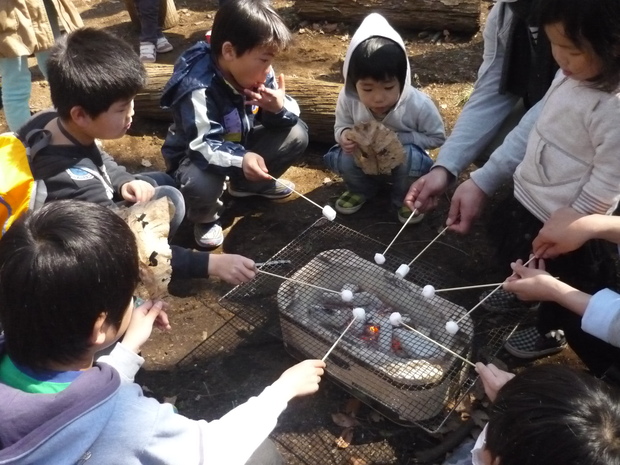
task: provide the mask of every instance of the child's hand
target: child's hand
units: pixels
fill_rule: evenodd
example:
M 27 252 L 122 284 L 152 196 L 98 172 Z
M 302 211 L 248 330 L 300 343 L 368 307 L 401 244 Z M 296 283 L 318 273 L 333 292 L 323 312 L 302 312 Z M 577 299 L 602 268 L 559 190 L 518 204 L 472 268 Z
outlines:
M 506 383 L 516 375 L 502 370 L 492 364 L 484 365 L 483 363 L 477 362 L 475 369 L 478 374 L 479 374 L 483 384 L 485 392 L 491 401 L 494 402 L 498 392 Z
M 522 260 L 517 260 L 517 262 L 511 263 L 513 273 L 506 281 L 503 286 L 506 291 L 514 293 L 521 300 L 528 301 L 551 300 L 553 285 L 558 281 L 546 272 L 543 259 L 533 260 L 527 267 L 523 265 Z
M 243 156 L 242 167 L 244 177 L 250 181 L 258 181 L 272 179 L 268 174 L 268 170 L 263 157 L 256 153 L 252 152 L 248 152 Z
M 288 400 L 298 396 L 302 396 L 314 393 L 318 390 L 321 377 L 324 374 L 325 362 L 318 360 L 305 360 L 286 370 L 272 386 L 282 390 Z
M 344 153 L 348 154 L 352 154 L 354 150 L 357 146 L 356 142 L 350 139 L 349 138 L 348 136 L 351 131 L 350 129 L 345 129 L 341 134 L 340 140 L 340 145 Z
M 133 180 L 122 185 L 121 190 L 121 195 L 124 200 L 133 203 L 149 201 L 153 197 L 155 188 L 152 185 L 145 181 L 139 180 Z
M 278 89 L 272 89 L 265 87 L 263 83 L 257 89 L 245 89 L 244 92 L 248 100 L 246 100 L 246 105 L 257 105 L 264 110 L 273 113 L 277 113 L 283 110 L 285 98 L 285 84 L 284 75 L 280 74 L 278 77 Z
M 252 280 L 256 274 L 254 261 L 241 255 L 231 254 L 212 254 L 209 256 L 208 275 L 215 276 L 231 284 L 236 285 Z
M 122 341 L 122 344 L 137 354 L 140 350 L 141 346 L 147 341 L 151 334 L 153 325 L 155 325 L 162 330 L 169 330 L 170 326 L 166 312 L 163 310 L 164 302 L 160 301 L 153 302 L 149 300 L 133 309 L 130 322 Z
M 594 228 L 589 225 L 589 218 L 585 215 L 580 213 L 569 207 L 567 207 L 556 210 L 546 222 L 533 242 L 533 251 L 536 256 L 544 258 L 552 258 L 562 254 L 570 252 L 582 246 L 585 242 L 593 237 Z M 596 219 L 593 215 L 590 219 Z

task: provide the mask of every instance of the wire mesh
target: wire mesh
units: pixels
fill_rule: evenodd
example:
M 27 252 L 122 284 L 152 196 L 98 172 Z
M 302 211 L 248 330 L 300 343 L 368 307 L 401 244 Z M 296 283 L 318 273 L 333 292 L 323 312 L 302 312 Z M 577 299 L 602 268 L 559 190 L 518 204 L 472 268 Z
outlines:
M 501 301 L 488 307 L 482 306 L 468 316 L 466 311 L 479 301 L 480 289 L 438 293 L 430 300 L 420 295 L 423 285 L 431 284 L 437 289 L 465 286 L 462 279 L 426 260 L 424 254 L 411 265 L 411 270 L 404 280 L 393 274 L 399 265 L 410 261 L 390 251 L 385 255 L 386 263 L 380 267 L 373 262 L 374 253 L 384 251 L 385 245 L 337 223 L 320 219 L 266 262 L 260 269 L 271 274 L 259 273 L 253 281 L 236 287 L 220 300 L 221 305 L 251 325 L 282 339 L 288 352 L 297 358 L 322 358 L 351 322 L 350 327 L 328 358 L 327 374 L 347 391 L 395 422 L 404 425 L 417 425 L 430 432 L 436 432 L 475 380 L 475 374 L 463 360 L 484 361 L 493 358 L 524 315 L 518 311 L 501 311 Z M 400 312 L 407 327 L 392 327 L 388 318 L 392 312 Z M 365 322 L 353 321 L 351 308 L 365 307 Z M 460 329 L 456 335 L 448 334 L 444 327 L 448 320 L 458 321 Z M 341 292 L 347 285 L 354 294 L 350 302 L 342 301 Z

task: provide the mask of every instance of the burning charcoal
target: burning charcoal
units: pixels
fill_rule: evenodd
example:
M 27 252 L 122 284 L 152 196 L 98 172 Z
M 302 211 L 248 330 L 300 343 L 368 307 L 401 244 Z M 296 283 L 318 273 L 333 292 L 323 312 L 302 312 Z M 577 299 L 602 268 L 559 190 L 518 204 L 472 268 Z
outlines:
M 350 322 L 352 318 L 350 309 L 330 309 L 319 305 L 315 305 L 310 309 L 309 313 L 312 318 L 323 326 L 325 327 L 342 328 Z
M 382 302 L 379 298 L 374 295 L 367 292 L 362 292 L 354 294 L 351 304 L 357 306 L 363 307 L 369 312 L 376 312 L 380 310 L 384 306 Z
M 388 354 L 392 354 L 392 345 L 393 329 L 390 323 L 388 318 L 383 317 L 376 320 L 375 322 L 379 328 L 378 349 L 382 352 Z
M 393 332 L 394 334 L 394 338 L 399 342 L 402 349 L 406 352 L 409 357 L 416 359 L 424 358 L 422 359 L 437 358 L 443 355 L 443 352 L 441 348 L 419 335 L 409 330 L 402 328 L 395 328 Z

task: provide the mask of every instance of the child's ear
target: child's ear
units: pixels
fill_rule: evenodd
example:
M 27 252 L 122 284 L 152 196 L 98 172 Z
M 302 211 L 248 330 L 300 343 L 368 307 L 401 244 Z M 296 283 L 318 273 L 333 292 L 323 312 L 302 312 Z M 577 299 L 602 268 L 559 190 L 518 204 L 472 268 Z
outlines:
M 73 106 L 70 111 L 70 116 L 73 122 L 78 126 L 83 127 L 90 123 L 92 119 L 89 114 L 85 111 L 83 107 L 79 106 Z
M 225 60 L 229 61 L 236 58 L 237 56 L 235 49 L 233 45 L 230 41 L 226 41 L 222 46 L 222 56 Z
M 102 312 L 97 318 L 93 327 L 90 340 L 92 346 L 96 346 L 103 345 L 106 341 L 107 335 L 107 331 L 110 325 L 106 322 L 107 314 Z

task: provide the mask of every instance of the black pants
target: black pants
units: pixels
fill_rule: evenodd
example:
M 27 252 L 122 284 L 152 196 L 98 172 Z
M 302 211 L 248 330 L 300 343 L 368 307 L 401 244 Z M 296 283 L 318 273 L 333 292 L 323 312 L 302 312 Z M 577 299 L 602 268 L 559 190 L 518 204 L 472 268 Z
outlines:
M 592 294 L 604 288 L 616 288 L 617 279 L 615 263 L 611 246 L 608 242 L 600 240 L 591 240 L 573 252 L 545 261 L 547 271 L 564 282 L 584 292 Z M 538 316 L 538 328 L 542 335 L 554 329 L 562 329 L 570 346 L 592 372 L 597 376 L 602 376 L 608 368 L 616 363 L 620 366 L 620 349 L 586 333 L 581 328 L 581 317 L 553 302 L 542 302 Z M 492 216 L 489 227 L 489 235 L 497 250 L 497 258 L 507 266 L 510 262 L 520 259 L 527 261 L 531 250 L 532 242 L 544 224 L 535 217 L 511 195 L 498 205 Z

